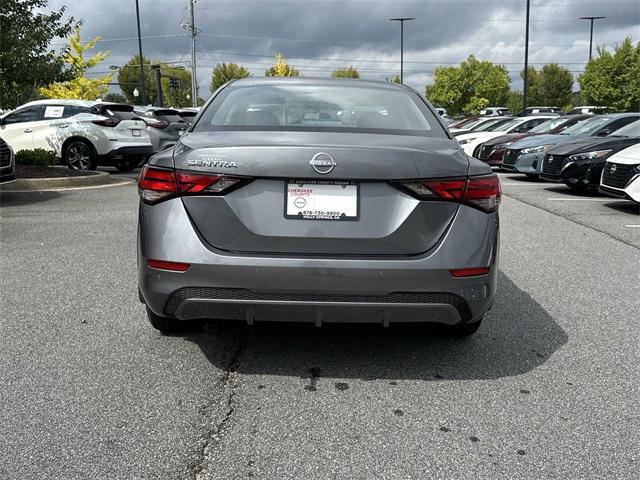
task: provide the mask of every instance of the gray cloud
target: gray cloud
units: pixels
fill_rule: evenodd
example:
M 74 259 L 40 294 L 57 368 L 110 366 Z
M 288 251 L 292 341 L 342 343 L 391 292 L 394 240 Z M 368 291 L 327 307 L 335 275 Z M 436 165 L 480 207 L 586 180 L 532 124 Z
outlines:
M 421 90 L 430 81 L 434 67 L 460 62 L 470 54 L 504 64 L 509 69 L 515 89 L 521 85 L 518 73 L 522 68 L 524 51 L 524 0 L 198 0 L 196 4 L 196 24 L 201 33 L 198 37 L 198 76 L 201 93 L 206 95 L 211 68 L 218 62 L 233 61 L 245 65 L 256 75 L 261 75 L 277 53 L 281 53 L 306 76 L 326 76 L 335 68 L 349 64 L 358 67 L 364 77 L 382 80 L 399 72 L 399 27 L 387 18 L 401 16 L 417 17 L 416 21 L 405 24 L 405 83 Z M 561 63 L 577 74 L 583 68 L 588 56 L 588 22 L 577 18 L 586 15 L 604 15 L 608 18 L 596 24 L 594 43 L 610 47 L 630 35 L 637 41 L 640 33 L 640 2 L 636 0 L 532 0 L 530 39 L 530 62 L 537 66 L 553 62 Z M 84 20 L 83 35 L 87 38 L 100 34 L 104 40 L 98 48 L 110 50 L 111 55 L 97 71 L 104 71 L 108 65 L 126 62 L 137 50 L 136 40 L 108 41 L 136 37 L 135 4 L 133 0 L 120 0 L 110 3 L 97 0 L 72 1 L 52 0 L 49 6 L 56 8 L 66 3 L 69 14 Z M 143 46 L 145 55 L 161 60 L 179 62 L 189 66 L 189 40 L 182 26 L 187 20 L 187 0 L 140 0 L 143 36 Z

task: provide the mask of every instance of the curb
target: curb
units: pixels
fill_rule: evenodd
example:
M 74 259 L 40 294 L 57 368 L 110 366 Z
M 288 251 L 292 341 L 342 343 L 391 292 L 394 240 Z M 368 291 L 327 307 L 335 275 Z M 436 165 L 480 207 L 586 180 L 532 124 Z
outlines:
M 102 185 L 117 184 L 123 184 L 123 178 L 114 178 L 107 172 L 97 172 L 92 175 L 72 177 L 39 178 L 27 179 L 21 179 L 19 178 L 12 182 L 0 186 L 0 191 L 31 191 L 46 190 L 70 187 L 90 187 Z

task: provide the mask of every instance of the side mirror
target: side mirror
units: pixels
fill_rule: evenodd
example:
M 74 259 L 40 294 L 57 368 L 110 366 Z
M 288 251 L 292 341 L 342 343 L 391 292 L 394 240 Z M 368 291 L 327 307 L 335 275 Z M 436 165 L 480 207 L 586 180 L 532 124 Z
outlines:
M 601 130 L 597 133 L 597 137 L 598 136 L 604 137 L 607 136 L 613 132 L 610 129 L 606 128 L 602 130 Z

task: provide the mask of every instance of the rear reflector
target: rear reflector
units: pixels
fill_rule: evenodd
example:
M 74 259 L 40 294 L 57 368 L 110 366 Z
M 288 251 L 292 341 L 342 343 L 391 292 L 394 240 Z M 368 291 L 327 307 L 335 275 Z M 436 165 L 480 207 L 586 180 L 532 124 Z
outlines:
M 145 166 L 140 174 L 138 184 L 140 197 L 148 203 L 156 203 L 162 200 L 178 195 L 186 195 L 203 194 L 218 195 L 224 193 L 231 187 L 242 181 L 243 179 L 214 174 L 208 174 L 196 172 L 184 172 Z
M 179 272 L 185 272 L 190 268 L 190 264 L 187 263 L 175 262 L 160 260 L 148 259 L 147 265 L 151 268 Z
M 452 276 L 457 278 L 466 277 L 472 277 L 486 275 L 490 272 L 490 267 L 481 267 L 479 268 L 455 269 L 449 271 Z
M 452 178 L 423 180 L 400 183 L 403 187 L 419 198 L 424 199 L 438 199 L 463 203 L 486 212 L 494 212 L 500 203 L 501 193 L 500 183 L 496 174 L 487 175 L 464 178 Z

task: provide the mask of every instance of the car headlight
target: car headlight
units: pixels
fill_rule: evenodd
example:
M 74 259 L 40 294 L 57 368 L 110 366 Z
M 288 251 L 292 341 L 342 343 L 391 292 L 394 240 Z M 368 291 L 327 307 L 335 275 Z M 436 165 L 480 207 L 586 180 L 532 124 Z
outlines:
M 549 149 L 554 145 L 543 145 L 539 146 L 526 148 L 522 150 L 522 154 L 543 153 Z
M 459 140 L 460 145 L 464 145 L 469 143 L 477 139 L 475 138 L 466 138 L 468 139 L 464 139 L 460 141 Z
M 578 154 L 573 155 L 569 157 L 569 161 L 577 162 L 582 161 L 591 161 L 595 159 L 604 158 L 608 156 L 612 151 L 611 149 L 606 150 L 596 151 Z

